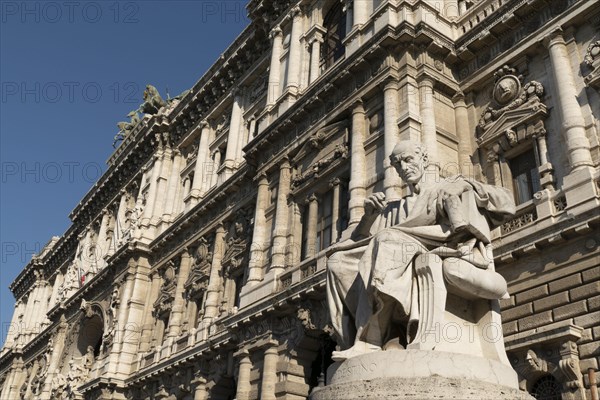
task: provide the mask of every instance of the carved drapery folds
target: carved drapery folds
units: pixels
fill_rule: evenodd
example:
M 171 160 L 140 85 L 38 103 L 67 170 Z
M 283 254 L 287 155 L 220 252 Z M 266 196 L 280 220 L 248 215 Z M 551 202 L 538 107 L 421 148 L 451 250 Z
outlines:
M 505 155 L 520 153 L 522 149 L 533 148 L 536 157 L 541 187 L 549 189 L 553 187 L 553 167 L 548 161 L 544 122 L 548 114 L 547 107 L 541 101 L 544 91 L 542 84 L 536 81 L 531 81 L 523 84 L 524 79 L 522 75 L 518 75 L 516 70 L 508 66 L 504 66 L 494 74 L 495 82 L 492 92 L 492 98 L 491 103 L 482 114 L 477 128 L 478 136 L 477 141 L 480 147 L 487 156 L 487 175 L 489 180 L 498 183 L 501 172 L 501 168 L 498 162 L 502 162 Z
M 587 85 L 595 88 L 600 91 L 600 41 L 595 41 L 589 45 L 584 58 L 584 63 L 591 71 L 585 76 L 584 80 Z

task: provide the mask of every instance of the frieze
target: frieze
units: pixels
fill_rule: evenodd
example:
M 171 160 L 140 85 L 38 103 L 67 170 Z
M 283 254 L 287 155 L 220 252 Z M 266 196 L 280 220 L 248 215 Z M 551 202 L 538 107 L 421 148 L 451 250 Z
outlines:
M 545 2 L 538 2 L 538 10 L 531 10 L 526 13 L 520 12 L 521 8 L 532 6 L 530 0 L 518 0 L 502 8 L 502 17 L 498 18 L 489 17 L 458 39 L 456 46 L 456 52 L 459 57 L 470 60 L 459 69 L 458 77 L 462 80 L 470 76 L 485 66 L 499 55 L 511 49 L 515 44 L 526 38 L 543 25 L 563 12 L 567 4 L 566 0 L 554 0 L 549 8 Z M 502 24 L 507 26 L 499 37 L 489 32 L 501 29 L 496 27 Z M 507 16 L 519 15 L 518 24 Z M 570 5 L 581 2 L 581 0 L 571 0 Z

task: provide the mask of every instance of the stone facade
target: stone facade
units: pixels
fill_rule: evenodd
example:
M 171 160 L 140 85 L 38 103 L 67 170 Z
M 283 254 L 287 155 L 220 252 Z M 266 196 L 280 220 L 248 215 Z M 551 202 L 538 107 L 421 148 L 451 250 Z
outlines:
M 300 1 L 251 0 L 247 7 L 252 22 L 187 94 L 171 102 L 158 102 L 149 88 L 142 120 L 123 125 L 123 140 L 109 160 L 108 170 L 71 213 L 72 226 L 60 237 L 55 237 L 24 269 L 11 286 L 16 299 L 14 316 L 0 359 L 0 399 L 303 399 L 322 382 L 334 348 L 325 303 L 325 254 L 328 247 L 344 238 L 362 216 L 365 196 L 382 190 L 390 200 L 406 191 L 386 158 L 400 138 L 426 142 L 440 176 L 463 175 L 513 190 L 518 207 L 516 217 L 493 232 L 496 270 L 508 280 L 511 298 L 501 301 L 504 337 L 509 359 L 520 376 L 521 387 L 540 398 L 591 399 L 588 369 L 597 370 L 600 356 L 599 164 L 600 160 L 600 8 L 591 0 L 345 0 L 306 0 Z

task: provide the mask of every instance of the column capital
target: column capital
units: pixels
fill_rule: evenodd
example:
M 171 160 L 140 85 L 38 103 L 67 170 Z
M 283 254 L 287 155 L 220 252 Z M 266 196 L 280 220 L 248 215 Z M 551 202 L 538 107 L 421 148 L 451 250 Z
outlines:
M 291 17 L 294 18 L 298 16 L 302 13 L 302 10 L 300 6 L 297 5 L 293 7 L 290 12 Z
M 219 223 L 217 226 L 216 231 L 214 231 L 218 234 L 225 234 L 226 232 L 226 231 L 222 223 Z
M 268 178 L 266 172 L 262 171 L 254 178 L 254 181 L 257 182 L 258 185 L 268 185 Z
M 189 258 L 191 257 L 190 252 L 190 250 L 188 246 L 184 247 L 180 254 L 181 258 Z
M 352 114 L 361 113 L 359 114 L 364 114 L 365 112 L 364 107 L 364 103 L 362 99 L 361 98 L 357 98 L 352 104 Z
M 385 91 L 393 89 L 394 90 L 398 90 L 399 86 L 399 82 L 397 77 L 395 76 L 388 76 L 388 77 L 384 79 L 384 81 L 380 84 L 381 88 Z
M 279 26 L 275 26 L 270 32 L 269 35 L 272 40 L 279 36 L 280 38 L 282 35 L 282 30 Z
M 557 44 L 566 44 L 566 43 L 563 36 L 564 32 L 561 26 L 556 26 L 542 41 L 545 47 L 549 48 Z
M 291 167 L 288 156 L 284 156 L 280 163 L 280 170 L 286 169 L 290 169 Z
M 453 95 L 452 100 L 455 103 L 461 103 L 462 101 L 463 105 L 465 103 L 466 95 L 460 90 L 459 90 Z
M 419 86 L 424 87 L 428 87 L 433 88 L 434 84 L 435 84 L 436 80 L 435 78 L 428 74 L 423 74 L 419 77 L 418 82 Z
M 249 359 L 250 353 L 248 349 L 246 348 L 242 348 L 233 354 L 234 357 L 240 359 L 240 363 L 250 361 Z
M 329 187 L 332 188 L 341 184 L 341 180 L 337 177 L 333 178 L 329 181 Z
M 305 201 L 306 205 L 307 204 L 318 201 L 318 198 L 315 193 L 310 193 L 312 194 L 308 195 Z

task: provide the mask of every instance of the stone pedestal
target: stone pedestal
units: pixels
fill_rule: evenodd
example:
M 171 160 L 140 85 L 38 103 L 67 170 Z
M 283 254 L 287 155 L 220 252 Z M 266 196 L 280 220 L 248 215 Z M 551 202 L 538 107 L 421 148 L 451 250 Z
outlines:
M 429 400 L 436 399 L 485 400 L 533 400 L 532 396 L 519 390 L 516 371 L 501 362 L 468 355 L 436 351 L 406 350 L 389 350 L 370 353 L 351 358 L 341 363 L 334 363 L 327 371 L 327 386 L 315 389 L 310 396 L 310 400 L 398 399 Z

